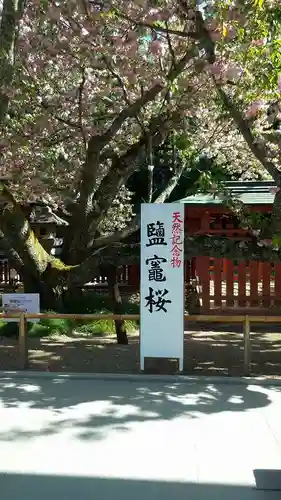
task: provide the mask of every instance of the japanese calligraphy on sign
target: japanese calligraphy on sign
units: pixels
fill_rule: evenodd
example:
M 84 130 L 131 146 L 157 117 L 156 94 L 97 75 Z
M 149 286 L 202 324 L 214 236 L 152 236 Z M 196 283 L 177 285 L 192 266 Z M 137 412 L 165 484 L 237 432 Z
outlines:
M 160 311 L 167 313 L 166 304 L 172 303 L 170 302 L 172 301 L 165 298 L 168 294 L 169 293 L 167 289 L 154 291 L 153 288 L 149 287 L 149 294 L 145 299 L 147 300 L 147 304 L 146 307 L 149 307 L 149 312 L 152 314 L 153 310 Z
M 155 223 L 151 223 L 147 224 L 147 232 L 148 242 L 146 245 L 147 247 L 157 245 L 167 245 L 167 243 L 165 240 L 165 228 L 163 222 L 158 221 Z
M 177 358 L 183 361 L 183 344 L 184 294 L 184 210 L 184 206 L 179 204 L 165 204 L 143 204 L 141 208 L 141 334 L 140 338 L 141 356 L 141 368 L 145 357 L 162 357 Z
M 161 312 L 168 313 L 165 304 L 171 303 L 171 300 L 166 297 L 170 292 L 166 289 L 153 288 L 152 283 L 149 287 L 149 292 L 146 298 L 146 306 L 151 314 L 155 312 Z M 159 251 L 159 255 L 153 254 L 145 260 L 148 267 L 148 281 L 156 283 L 166 282 L 165 267 L 168 261 Z M 151 222 L 147 224 L 147 237 L 148 241 L 146 244 L 146 248 L 168 246 L 165 237 L 165 227 L 164 223 L 158 220 L 155 222 Z
M 153 257 L 146 259 L 146 264 L 149 265 L 148 277 L 149 281 L 161 282 L 166 281 L 166 276 L 165 278 L 163 267 L 162 269 L 161 264 L 166 263 L 167 263 L 167 259 L 154 255 Z
M 171 264 L 173 268 L 178 268 L 182 266 L 183 260 L 184 251 L 183 230 L 184 227 L 180 212 L 173 212 L 172 219 L 172 235 Z

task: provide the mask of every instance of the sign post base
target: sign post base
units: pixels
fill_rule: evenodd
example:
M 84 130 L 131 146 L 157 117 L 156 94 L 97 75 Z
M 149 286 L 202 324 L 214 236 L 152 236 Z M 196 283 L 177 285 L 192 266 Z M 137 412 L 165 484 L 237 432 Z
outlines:
M 184 361 L 182 357 L 178 358 L 172 358 L 173 360 L 177 360 L 178 362 L 178 369 L 177 371 L 181 373 L 183 370 Z M 143 372 L 145 371 L 145 359 L 148 359 L 148 357 L 146 356 L 140 358 L 140 371 Z M 165 360 L 172 359 L 167 357 L 165 358 L 161 357 L 157 358 L 157 357 L 155 359 L 161 360 Z

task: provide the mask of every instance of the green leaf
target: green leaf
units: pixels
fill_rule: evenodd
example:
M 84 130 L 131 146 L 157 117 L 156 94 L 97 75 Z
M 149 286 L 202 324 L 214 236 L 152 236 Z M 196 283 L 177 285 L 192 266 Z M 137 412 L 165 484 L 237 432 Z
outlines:
M 281 234 L 277 234 L 277 236 L 276 234 L 272 240 L 272 242 L 273 246 L 277 246 L 280 247 L 281 245 Z
M 262 9 L 264 5 L 264 0 L 254 0 L 254 6 L 259 8 Z

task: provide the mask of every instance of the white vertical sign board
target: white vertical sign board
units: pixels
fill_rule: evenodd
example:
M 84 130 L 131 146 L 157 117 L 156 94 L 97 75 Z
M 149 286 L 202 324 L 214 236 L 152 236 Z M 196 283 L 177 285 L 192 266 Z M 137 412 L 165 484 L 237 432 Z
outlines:
M 184 205 L 177 203 L 169 204 L 142 204 L 141 209 L 141 315 L 140 357 L 142 371 L 144 368 L 144 357 L 172 358 L 179 359 L 179 370 L 183 371 L 184 320 Z

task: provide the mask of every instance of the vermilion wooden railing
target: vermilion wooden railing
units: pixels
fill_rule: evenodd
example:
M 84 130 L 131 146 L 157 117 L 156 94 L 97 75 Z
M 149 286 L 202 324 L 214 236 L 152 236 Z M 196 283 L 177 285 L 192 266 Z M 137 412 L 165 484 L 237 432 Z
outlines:
M 198 257 L 196 260 L 196 276 L 203 314 L 213 309 L 230 308 L 258 308 L 281 307 L 281 263 L 273 263 L 253 261 L 236 262 L 232 260 L 222 259 L 211 259 L 208 257 Z

